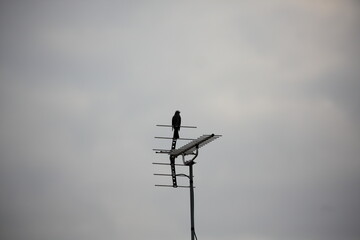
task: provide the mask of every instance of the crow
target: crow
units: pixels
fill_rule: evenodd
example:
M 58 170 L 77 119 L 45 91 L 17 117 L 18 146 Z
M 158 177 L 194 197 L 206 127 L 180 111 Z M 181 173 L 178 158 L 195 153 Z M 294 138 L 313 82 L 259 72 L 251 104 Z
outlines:
M 179 137 L 179 132 L 181 124 L 181 120 L 180 111 L 176 111 L 173 117 L 172 118 L 172 128 L 174 131 L 173 139 L 178 139 Z

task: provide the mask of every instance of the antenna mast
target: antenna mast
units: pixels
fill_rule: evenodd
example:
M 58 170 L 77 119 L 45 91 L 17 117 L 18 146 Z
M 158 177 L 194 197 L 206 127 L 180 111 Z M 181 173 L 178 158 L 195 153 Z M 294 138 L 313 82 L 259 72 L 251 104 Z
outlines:
M 200 148 L 210 142 L 222 136 L 220 135 L 211 134 L 209 135 L 202 135 L 196 139 L 182 138 L 176 138 L 175 134 L 173 138 L 167 137 L 154 137 L 160 139 L 172 139 L 171 150 L 161 149 L 153 149 L 155 153 L 162 154 L 169 154 L 170 163 L 152 163 L 158 165 L 171 165 L 171 174 L 153 174 L 159 176 L 172 176 L 172 185 L 154 185 L 160 187 L 171 187 L 176 188 L 181 187 L 190 188 L 190 210 L 191 232 L 191 240 L 197 239 L 195 231 L 194 206 L 194 195 L 193 172 L 193 165 L 195 164 L 194 160 L 198 157 L 199 149 Z M 177 177 L 187 177 L 189 180 L 189 186 L 177 186 Z M 188 175 L 182 173 L 176 174 L 176 166 L 189 166 L 189 171 Z M 176 146 L 177 140 L 190 140 L 190 142 L 177 149 L 176 150 Z M 183 164 L 178 164 L 174 162 L 178 156 L 182 156 Z M 181 128 L 195 128 L 197 127 L 191 126 L 181 126 Z M 170 125 L 155 125 L 161 127 L 173 127 Z M 193 157 L 189 160 L 184 159 L 189 155 Z

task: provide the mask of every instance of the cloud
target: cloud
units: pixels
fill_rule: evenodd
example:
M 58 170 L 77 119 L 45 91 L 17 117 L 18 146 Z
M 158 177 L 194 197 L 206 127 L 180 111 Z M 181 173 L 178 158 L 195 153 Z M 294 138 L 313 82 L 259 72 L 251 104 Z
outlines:
M 159 179 L 151 175 L 155 172 L 167 173 L 170 169 L 152 166 L 151 162 L 168 160 L 167 156 L 154 155 L 151 148 L 169 148 L 170 142 L 152 138 L 172 135 L 169 129 L 156 128 L 154 124 L 168 124 L 175 110 L 180 109 L 184 124 L 199 126 L 196 130 L 181 129 L 180 136 L 193 137 L 213 132 L 224 136 L 201 150 L 195 169 L 196 226 L 198 235 L 210 239 L 356 239 L 360 236 L 358 224 L 359 180 L 359 85 L 358 4 L 352 1 L 276 1 L 265 3 L 241 2 L 129 2 L 91 1 L 85 4 L 80 1 L 60 2 L 2 3 L 0 30 L 3 36 L 0 42 L 0 165 L 1 210 L 0 235 L 7 239 L 100 239 L 151 239 L 186 238 L 189 234 L 188 190 L 155 189 L 154 183 L 168 183 L 171 179 Z

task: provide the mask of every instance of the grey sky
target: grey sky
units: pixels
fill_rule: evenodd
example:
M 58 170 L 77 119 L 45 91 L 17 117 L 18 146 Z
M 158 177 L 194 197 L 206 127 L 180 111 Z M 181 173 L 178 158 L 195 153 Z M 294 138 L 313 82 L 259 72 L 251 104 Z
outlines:
M 195 168 L 195 215 L 198 239 L 250 240 L 358 240 L 360 236 L 360 38 L 360 5 L 358 1 L 339 0 L 297 1 L 279 0 L 265 1 L 153 1 L 0 1 L 0 238 L 8 240 L 45 240 L 186 239 L 190 237 L 188 191 L 183 189 L 160 189 L 153 186 L 157 183 L 171 183 L 171 179 L 159 179 L 151 174 L 158 172 L 169 172 L 168 168 L 153 166 L 153 161 L 167 161 L 167 157 L 155 155 L 151 148 L 170 148 L 170 143 L 153 136 L 170 136 L 170 129 L 155 128 L 155 124 L 169 124 L 175 110 L 181 110 L 183 124 L 199 126 L 196 130 L 181 129 L 180 136 L 193 137 L 213 132 L 224 136 L 202 150 Z

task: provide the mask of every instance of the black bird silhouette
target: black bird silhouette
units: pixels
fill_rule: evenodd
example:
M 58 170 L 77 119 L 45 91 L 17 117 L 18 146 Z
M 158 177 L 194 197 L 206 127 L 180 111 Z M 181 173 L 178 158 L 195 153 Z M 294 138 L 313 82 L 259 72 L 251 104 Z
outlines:
M 176 111 L 173 117 L 172 118 L 172 128 L 174 131 L 173 139 L 174 137 L 174 139 L 178 139 L 179 137 L 179 132 L 181 124 L 181 120 L 180 111 Z

